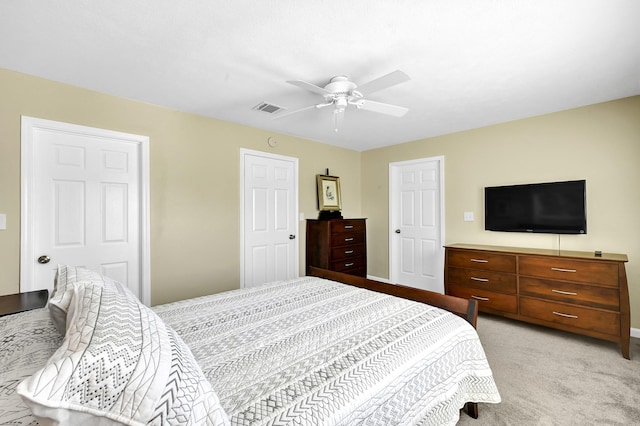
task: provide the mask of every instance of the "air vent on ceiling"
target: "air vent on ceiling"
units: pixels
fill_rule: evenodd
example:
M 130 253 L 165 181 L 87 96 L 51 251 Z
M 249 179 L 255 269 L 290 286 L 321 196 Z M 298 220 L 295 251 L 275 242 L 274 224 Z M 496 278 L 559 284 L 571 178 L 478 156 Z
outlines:
M 265 102 L 261 102 L 263 103 L 260 103 L 251 109 L 253 109 L 258 111 L 262 111 L 271 114 L 275 113 L 281 110 L 286 108 L 282 107 L 272 104 Z

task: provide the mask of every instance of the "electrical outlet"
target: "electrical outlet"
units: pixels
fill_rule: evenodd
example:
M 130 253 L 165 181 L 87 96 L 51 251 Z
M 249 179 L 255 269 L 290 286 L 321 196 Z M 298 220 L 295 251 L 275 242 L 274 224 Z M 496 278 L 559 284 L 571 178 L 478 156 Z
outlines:
M 464 221 L 469 222 L 475 221 L 474 220 L 474 213 L 472 212 L 464 212 Z
M 0 214 L 0 230 L 6 230 L 6 214 Z

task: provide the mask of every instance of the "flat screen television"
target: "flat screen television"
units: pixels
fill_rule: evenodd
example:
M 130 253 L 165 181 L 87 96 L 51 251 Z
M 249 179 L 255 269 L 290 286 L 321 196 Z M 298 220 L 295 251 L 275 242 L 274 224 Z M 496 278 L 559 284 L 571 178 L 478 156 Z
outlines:
M 580 180 L 570 181 L 505 186 L 485 187 L 485 230 L 497 231 L 562 234 L 587 234 L 586 211 L 586 180 Z

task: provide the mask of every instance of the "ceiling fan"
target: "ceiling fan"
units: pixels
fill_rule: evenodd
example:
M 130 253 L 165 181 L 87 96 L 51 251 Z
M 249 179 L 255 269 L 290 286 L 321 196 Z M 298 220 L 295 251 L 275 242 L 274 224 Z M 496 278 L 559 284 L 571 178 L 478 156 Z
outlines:
M 408 108 L 390 104 L 365 99 L 365 97 L 372 93 L 401 83 L 410 80 L 409 76 L 400 70 L 397 70 L 359 86 L 344 75 L 333 77 L 328 84 L 322 87 L 300 80 L 286 81 L 293 85 L 320 95 L 324 98 L 324 102 L 305 107 L 275 116 L 273 119 L 279 119 L 311 109 L 319 109 L 330 106 L 334 107 L 332 118 L 334 131 L 337 131 L 344 117 L 345 111 L 350 104 L 356 108 L 397 117 L 401 117 L 408 112 Z

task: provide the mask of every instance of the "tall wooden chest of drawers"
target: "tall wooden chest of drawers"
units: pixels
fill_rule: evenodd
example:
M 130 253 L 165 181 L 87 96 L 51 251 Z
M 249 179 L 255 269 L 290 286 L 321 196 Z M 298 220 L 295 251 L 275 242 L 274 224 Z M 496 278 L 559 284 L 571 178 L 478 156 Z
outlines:
M 623 356 L 629 359 L 630 329 L 630 313 L 628 289 L 625 267 L 627 256 L 620 254 L 603 254 L 599 257 L 587 252 L 534 249 L 455 244 L 445 247 L 445 294 L 478 300 L 480 311 L 620 343 Z
M 307 268 L 311 266 L 366 277 L 367 264 L 366 247 L 366 219 L 330 219 L 328 220 L 307 220 L 306 241 L 306 262 Z

